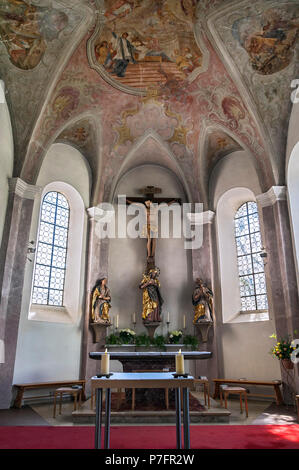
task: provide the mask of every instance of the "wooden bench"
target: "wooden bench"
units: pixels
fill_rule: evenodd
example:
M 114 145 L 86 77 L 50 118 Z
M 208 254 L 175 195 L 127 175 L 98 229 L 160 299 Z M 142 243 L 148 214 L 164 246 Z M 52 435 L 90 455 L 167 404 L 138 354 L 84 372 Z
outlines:
M 259 381 L 243 379 L 212 379 L 215 384 L 214 394 L 213 399 L 219 398 L 220 394 L 220 385 L 225 384 L 235 384 L 245 386 L 245 385 L 266 386 L 273 386 L 275 395 L 255 394 L 250 393 L 250 396 L 260 397 L 275 398 L 277 406 L 283 404 L 283 400 L 280 388 L 281 382 L 280 380 L 272 381 Z
M 86 399 L 85 394 L 85 380 L 78 380 L 63 381 L 49 382 L 41 382 L 18 384 L 14 384 L 13 387 L 17 389 L 17 394 L 13 404 L 13 408 L 21 408 L 23 399 L 43 398 L 46 396 L 52 396 L 50 395 L 37 396 L 29 397 L 23 397 L 25 390 L 42 389 L 56 389 L 60 387 L 71 386 L 82 386 L 82 392 L 81 396 L 84 401 Z

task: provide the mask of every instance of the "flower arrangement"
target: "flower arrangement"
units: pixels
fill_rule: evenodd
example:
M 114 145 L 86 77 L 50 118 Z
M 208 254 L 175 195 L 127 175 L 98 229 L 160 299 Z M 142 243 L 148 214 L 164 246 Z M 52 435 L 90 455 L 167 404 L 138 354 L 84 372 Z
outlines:
M 106 344 L 115 346 L 125 344 L 134 344 L 139 347 L 146 347 L 153 346 L 161 350 L 166 350 L 166 344 L 177 344 L 180 342 L 184 343 L 187 346 L 191 346 L 195 351 L 197 348 L 198 340 L 195 336 L 187 335 L 183 338 L 183 334 L 181 330 L 177 330 L 170 332 L 169 336 L 158 335 L 151 339 L 147 334 L 136 335 L 135 331 L 128 329 L 123 329 L 115 333 L 110 334 L 106 339 Z
M 169 333 L 168 339 L 170 344 L 178 344 L 180 341 L 183 335 L 183 332 L 180 330 L 174 330 Z
M 123 344 L 127 344 L 134 343 L 134 340 L 136 335 L 135 331 L 134 331 L 130 329 L 121 329 L 119 332 L 119 337 L 121 340 Z
M 293 341 L 290 337 L 285 337 L 287 338 L 282 338 L 272 347 L 270 352 L 273 356 L 278 358 L 280 360 L 291 360 L 291 356 L 293 352 L 296 348 Z M 272 338 L 277 339 L 277 338 L 276 334 L 274 334 L 269 337 Z

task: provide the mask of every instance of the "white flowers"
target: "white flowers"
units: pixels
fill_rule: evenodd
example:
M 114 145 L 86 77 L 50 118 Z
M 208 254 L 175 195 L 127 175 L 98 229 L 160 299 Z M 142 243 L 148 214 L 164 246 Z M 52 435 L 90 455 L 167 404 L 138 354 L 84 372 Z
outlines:
M 136 335 L 135 331 L 132 330 L 128 328 L 129 329 L 122 329 L 118 332 L 121 334 L 124 334 L 122 333 L 129 335 L 135 336 Z
M 183 335 L 182 331 L 180 330 L 175 330 L 171 332 L 170 331 L 169 338 L 180 337 Z

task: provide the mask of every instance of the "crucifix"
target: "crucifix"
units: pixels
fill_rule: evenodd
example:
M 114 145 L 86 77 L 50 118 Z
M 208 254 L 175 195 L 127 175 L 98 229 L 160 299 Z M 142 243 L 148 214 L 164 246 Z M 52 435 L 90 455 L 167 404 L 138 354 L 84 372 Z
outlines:
M 147 238 L 147 269 L 149 270 L 155 267 L 155 256 L 156 242 L 158 231 L 158 223 L 157 221 L 158 211 L 155 204 L 160 204 L 164 203 L 168 205 L 176 203 L 181 204 L 181 200 L 173 198 L 156 198 L 154 194 L 158 194 L 162 192 L 161 188 L 157 188 L 153 186 L 148 186 L 138 190 L 138 194 L 143 194 L 143 197 L 131 197 L 126 199 L 126 204 L 133 204 L 142 205 L 146 211 L 146 225 L 143 229 L 142 235 Z

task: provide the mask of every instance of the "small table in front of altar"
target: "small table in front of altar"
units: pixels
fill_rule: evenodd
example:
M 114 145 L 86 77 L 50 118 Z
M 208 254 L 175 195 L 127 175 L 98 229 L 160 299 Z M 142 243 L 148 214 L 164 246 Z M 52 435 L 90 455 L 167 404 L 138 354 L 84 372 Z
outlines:
M 104 377 L 99 378 L 96 376 L 91 378 L 92 393 L 96 392 L 96 418 L 95 441 L 95 448 L 100 450 L 101 446 L 102 416 L 102 401 L 103 389 L 107 390 L 106 391 L 105 420 L 104 449 L 110 449 L 110 426 L 111 404 L 111 388 L 171 388 L 175 389 L 176 421 L 176 435 L 177 449 L 182 449 L 181 428 L 181 399 L 180 394 L 181 388 L 183 393 L 183 416 L 184 438 L 184 449 L 190 449 L 190 428 L 189 405 L 189 390 L 193 385 L 193 376 L 183 377 L 174 377 L 173 373 L 114 373 L 110 378 Z

